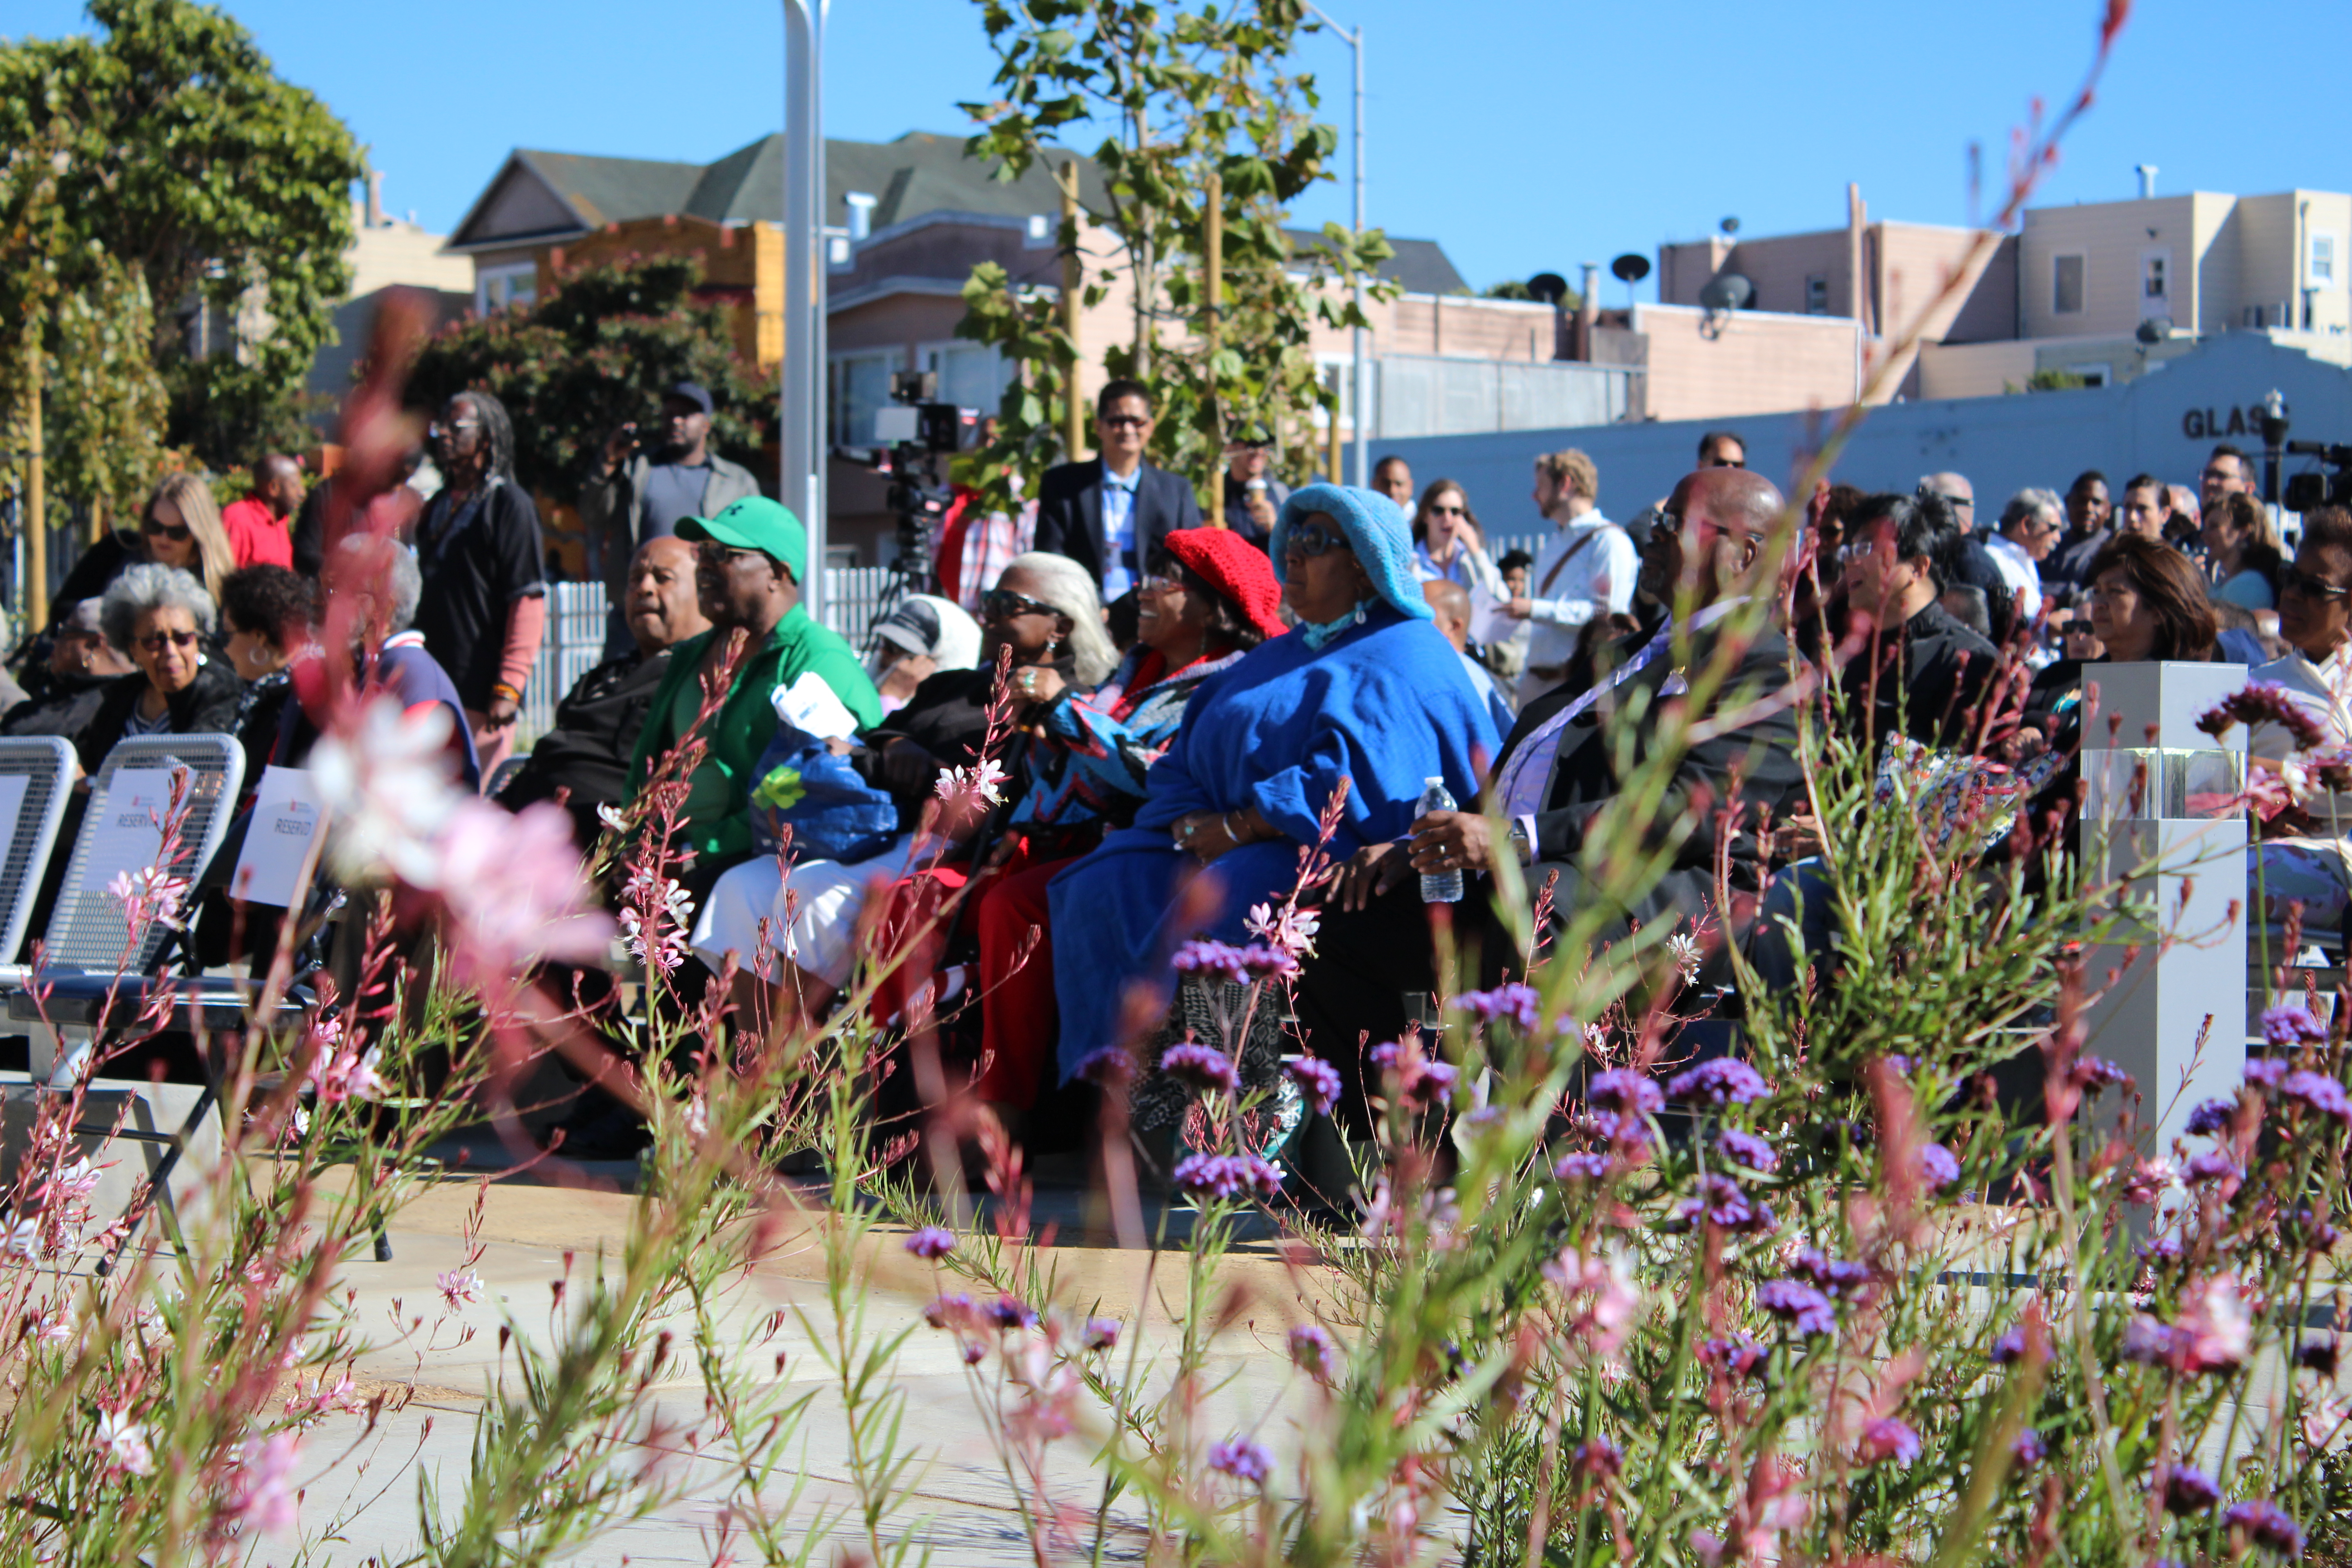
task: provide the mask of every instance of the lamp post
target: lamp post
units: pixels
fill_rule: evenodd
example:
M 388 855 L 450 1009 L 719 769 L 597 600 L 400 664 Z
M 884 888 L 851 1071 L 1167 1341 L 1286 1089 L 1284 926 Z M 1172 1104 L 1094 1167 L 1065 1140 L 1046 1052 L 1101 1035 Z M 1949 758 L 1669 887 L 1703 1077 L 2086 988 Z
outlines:
M 780 396 L 780 499 L 801 517 L 808 541 L 808 580 L 801 584 L 803 605 L 823 625 L 825 617 L 826 287 L 824 226 L 826 196 L 822 94 L 824 27 L 830 0 L 783 0 L 785 37 L 783 362 Z
M 1353 63 L 1352 142 L 1353 229 L 1360 239 L 1366 226 L 1364 152 L 1364 69 L 1361 24 L 1351 33 L 1343 29 L 1312 0 L 1302 0 L 1303 7 L 1351 48 Z M 1369 369 L 1367 330 L 1360 321 L 1351 333 L 1352 363 L 1351 375 L 1354 432 L 1352 478 L 1357 488 L 1370 487 L 1368 444 Z M 1354 281 L 1354 302 L 1357 315 L 1361 318 L 1365 302 L 1365 285 L 1360 272 Z

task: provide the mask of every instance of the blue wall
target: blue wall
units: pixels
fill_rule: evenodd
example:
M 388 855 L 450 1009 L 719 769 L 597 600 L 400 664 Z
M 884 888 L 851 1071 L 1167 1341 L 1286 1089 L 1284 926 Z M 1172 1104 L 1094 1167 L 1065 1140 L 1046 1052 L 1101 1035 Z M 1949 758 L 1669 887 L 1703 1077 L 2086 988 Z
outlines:
M 1987 527 L 2008 495 L 2031 484 L 2063 491 L 2083 468 L 2099 468 L 2115 486 L 2138 471 L 2192 487 L 2212 445 L 2226 438 L 2259 458 L 2260 439 L 2251 412 L 2274 387 L 2286 398 L 2292 439 L 2352 442 L 2352 374 L 2251 332 L 2223 334 L 2128 384 L 2103 388 L 1893 405 L 1874 409 L 1845 448 L 1832 477 L 1870 489 L 1908 489 L 1927 472 L 1953 469 L 1970 478 Z M 1694 465 L 1697 438 L 1709 428 L 1734 429 L 1747 439 L 1750 466 L 1786 485 L 1830 430 L 1837 411 L 1402 439 L 1375 447 L 1374 458 L 1393 451 L 1410 461 L 1417 486 L 1444 476 L 1460 482 L 1490 535 L 1517 535 L 1543 528 L 1531 500 L 1533 457 L 1568 446 L 1583 448 L 1599 465 L 1602 511 L 1622 521 L 1665 495 Z M 2312 465 L 2295 458 L 2282 468 L 2291 474 Z M 2231 433 L 2233 413 L 2243 433 Z

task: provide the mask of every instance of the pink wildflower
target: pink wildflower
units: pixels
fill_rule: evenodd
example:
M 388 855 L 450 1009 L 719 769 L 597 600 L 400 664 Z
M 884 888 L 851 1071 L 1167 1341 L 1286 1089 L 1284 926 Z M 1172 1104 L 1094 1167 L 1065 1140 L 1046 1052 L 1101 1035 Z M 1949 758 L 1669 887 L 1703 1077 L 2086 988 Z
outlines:
M 95 1435 L 96 1444 L 106 1468 L 142 1477 L 153 1473 L 152 1455 L 144 1424 L 132 1420 L 121 1409 L 100 1407 Z
M 299 1438 L 293 1434 L 281 1432 L 263 1440 L 247 1442 L 227 1511 L 232 1518 L 257 1533 L 278 1534 L 294 1529 L 299 1500 L 292 1482 L 299 1459 Z
M 444 1272 L 437 1277 L 436 1283 L 450 1310 L 455 1310 L 478 1299 L 482 1285 L 478 1276 L 470 1270 L 452 1270 Z
M 1921 1451 L 1921 1440 L 1916 1431 L 1906 1422 L 1895 1417 L 1883 1417 L 1870 1422 L 1864 1427 L 1860 1450 L 1866 1463 L 1874 1464 L 1893 1462 L 1899 1468 L 1906 1468 L 1916 1460 Z
M 1643 1300 L 1628 1262 L 1622 1254 L 1612 1253 L 1605 1257 L 1584 1254 L 1570 1247 L 1542 1266 L 1541 1274 L 1569 1298 L 1570 1310 L 1563 1315 L 1570 1339 L 1599 1358 L 1612 1355 L 1624 1344 Z
M 1276 910 L 1265 903 L 1253 906 L 1244 921 L 1244 930 L 1265 944 L 1299 960 L 1314 954 L 1314 939 L 1319 928 L 1319 913 L 1286 903 Z

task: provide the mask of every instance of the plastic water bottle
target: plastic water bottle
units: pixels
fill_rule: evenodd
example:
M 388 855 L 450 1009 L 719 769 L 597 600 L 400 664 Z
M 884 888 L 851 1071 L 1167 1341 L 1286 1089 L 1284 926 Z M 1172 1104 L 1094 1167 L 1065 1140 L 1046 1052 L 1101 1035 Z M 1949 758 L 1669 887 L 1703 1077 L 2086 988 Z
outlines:
M 1459 868 L 1433 874 L 1423 874 L 1421 878 L 1421 894 L 1424 903 L 1449 903 L 1460 901 L 1464 894 L 1464 878 Z M 1456 804 L 1439 776 L 1425 779 L 1423 791 L 1418 801 L 1416 817 L 1456 809 Z

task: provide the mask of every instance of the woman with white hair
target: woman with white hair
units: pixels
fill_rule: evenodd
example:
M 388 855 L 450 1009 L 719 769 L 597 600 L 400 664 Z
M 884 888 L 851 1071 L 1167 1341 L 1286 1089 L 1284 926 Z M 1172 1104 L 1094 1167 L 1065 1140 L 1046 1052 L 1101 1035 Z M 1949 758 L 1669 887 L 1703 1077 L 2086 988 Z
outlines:
M 100 611 L 101 628 L 108 643 L 132 659 L 137 672 L 117 678 L 75 742 L 83 772 L 95 775 L 118 741 L 150 734 L 233 732 L 244 684 L 225 658 L 207 658 L 205 649 L 216 624 L 215 599 L 197 578 L 184 570 L 151 562 L 130 566 L 105 590 Z
M 793 865 L 788 879 L 773 857 L 750 861 L 721 875 L 696 921 L 691 945 L 715 971 L 731 951 L 743 969 L 778 989 L 775 1005 L 814 1017 L 848 983 L 856 968 L 857 918 L 870 887 L 887 887 L 914 869 L 919 849 L 927 866 L 968 858 L 992 837 L 982 827 L 955 843 L 918 832 L 941 771 L 975 764 L 985 742 L 1000 652 L 1009 651 L 1017 723 L 1038 702 L 1036 671 L 1050 669 L 1064 682 L 1090 690 L 1108 678 L 1117 663 L 1091 576 L 1062 555 L 1034 552 L 1014 558 L 982 601 L 982 642 L 976 668 L 937 671 L 917 688 L 905 707 L 864 736 L 858 771 L 898 801 L 901 834 L 883 854 L 852 865 L 820 860 Z M 1020 799 L 1018 759 L 1002 759 L 1016 776 L 999 791 L 1007 801 Z

